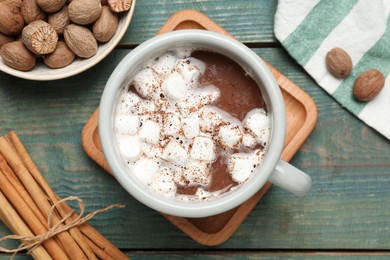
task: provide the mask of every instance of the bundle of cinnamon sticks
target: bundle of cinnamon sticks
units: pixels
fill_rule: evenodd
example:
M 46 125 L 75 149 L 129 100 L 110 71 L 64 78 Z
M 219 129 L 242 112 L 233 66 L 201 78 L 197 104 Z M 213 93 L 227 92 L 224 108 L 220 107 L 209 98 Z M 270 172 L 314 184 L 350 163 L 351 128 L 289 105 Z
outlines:
M 14 131 L 4 136 L 0 137 L 0 218 L 13 233 L 20 236 L 32 237 L 47 233 L 51 230 L 50 223 L 53 225 L 58 224 L 59 227 L 64 226 L 77 219 L 78 215 L 64 202 L 58 203 L 61 199 L 54 192 L 44 178 L 34 163 Z M 102 235 L 87 223 L 83 223 L 50 237 L 43 239 L 41 243 L 31 249 L 30 254 L 36 259 L 130 259 Z M 50 211 L 51 219 L 47 220 Z M 58 204 L 53 210 L 52 205 Z M 60 223 L 63 219 L 65 223 Z

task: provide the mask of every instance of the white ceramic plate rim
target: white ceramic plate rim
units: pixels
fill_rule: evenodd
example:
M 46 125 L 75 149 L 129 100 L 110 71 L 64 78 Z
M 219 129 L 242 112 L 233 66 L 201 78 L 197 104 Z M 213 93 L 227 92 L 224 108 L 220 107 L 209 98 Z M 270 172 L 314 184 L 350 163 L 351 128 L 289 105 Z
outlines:
M 78 74 L 92 67 L 98 63 L 106 57 L 117 45 L 120 41 L 127 30 L 132 18 L 135 8 L 136 0 L 133 0 L 131 8 L 119 21 L 117 31 L 109 42 L 103 44 L 99 44 L 98 52 L 92 57 L 88 59 L 84 59 L 76 58 L 73 63 L 63 68 L 55 69 L 50 68 L 45 65 L 42 61 L 37 62 L 34 68 L 30 71 L 25 72 L 14 69 L 4 64 L 3 60 L 0 56 L 0 70 L 6 73 L 20 78 L 32 80 L 43 81 L 55 80 L 67 78 Z

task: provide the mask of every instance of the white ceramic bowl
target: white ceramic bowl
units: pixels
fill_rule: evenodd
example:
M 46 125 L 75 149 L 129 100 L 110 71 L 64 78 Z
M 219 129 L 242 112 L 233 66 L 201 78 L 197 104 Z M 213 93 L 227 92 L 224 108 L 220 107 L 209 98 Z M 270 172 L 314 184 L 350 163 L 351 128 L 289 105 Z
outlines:
M 128 192 L 141 202 L 154 209 L 167 214 L 184 217 L 205 217 L 227 211 L 243 203 L 255 194 L 268 180 L 298 195 L 304 195 L 310 190 L 311 180 L 309 176 L 287 163 L 280 161 L 280 157 L 284 143 L 286 125 L 285 108 L 282 95 L 278 85 L 269 69 L 257 54 L 241 43 L 227 36 L 203 30 L 180 30 L 154 37 L 143 43 L 133 50 L 119 63 L 106 84 L 100 104 L 99 113 L 99 135 L 105 157 L 116 179 Z M 128 169 L 118 151 L 113 121 L 114 110 L 119 99 L 119 92 L 123 87 L 128 85 L 129 78 L 139 67 L 146 60 L 165 50 L 179 47 L 186 47 L 211 50 L 224 55 L 237 62 L 262 88 L 262 92 L 267 105 L 271 123 L 271 134 L 266 157 L 258 171 L 244 184 L 239 188 L 225 195 L 209 201 L 195 202 L 183 202 L 164 197 L 148 188 L 135 177 Z
M 77 58 L 69 65 L 63 68 L 57 69 L 53 69 L 48 67 L 41 61 L 38 62 L 32 70 L 26 72 L 17 70 L 5 65 L 1 57 L 0 58 L 0 70 L 6 73 L 20 78 L 32 80 L 43 81 L 56 80 L 65 78 L 76 75 L 92 67 L 98 63 L 103 59 L 114 49 L 121 39 L 127 30 L 133 15 L 136 2 L 136 0 L 133 0 L 133 2 L 130 10 L 124 13 L 120 13 L 120 18 L 118 23 L 118 27 L 115 34 L 109 42 L 103 44 L 99 44 L 97 53 L 92 57 L 88 59 L 83 59 Z

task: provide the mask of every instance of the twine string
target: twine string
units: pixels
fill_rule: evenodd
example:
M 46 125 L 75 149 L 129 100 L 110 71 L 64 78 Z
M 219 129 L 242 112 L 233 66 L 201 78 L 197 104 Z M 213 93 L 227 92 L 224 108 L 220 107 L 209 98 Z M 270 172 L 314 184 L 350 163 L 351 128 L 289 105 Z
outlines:
M 13 255 L 21 251 L 25 250 L 29 253 L 35 249 L 48 239 L 60 233 L 82 224 L 90 220 L 98 214 L 106 212 L 113 208 L 122 208 L 126 206 L 122 204 L 113 204 L 101 209 L 99 209 L 90 213 L 84 217 L 82 217 L 85 211 L 85 206 L 83 201 L 79 197 L 75 196 L 70 196 L 60 200 L 53 204 L 49 213 L 48 214 L 48 225 L 49 229 L 47 232 L 34 236 L 8 235 L 0 238 L 0 242 L 7 240 L 20 240 L 20 244 L 16 249 L 11 249 L 0 247 L 0 252 L 7 253 L 13 253 Z M 73 210 L 63 217 L 59 222 L 52 226 L 52 217 L 56 210 L 56 206 L 67 201 L 78 201 L 80 212 L 76 218 L 67 224 L 63 223 L 70 218 L 75 212 Z

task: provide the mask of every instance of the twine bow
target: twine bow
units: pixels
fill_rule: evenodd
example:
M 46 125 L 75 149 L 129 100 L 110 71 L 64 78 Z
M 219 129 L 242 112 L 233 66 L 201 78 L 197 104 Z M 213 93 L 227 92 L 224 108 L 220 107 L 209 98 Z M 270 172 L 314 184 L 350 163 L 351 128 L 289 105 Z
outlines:
M 48 215 L 48 224 L 49 230 L 45 233 L 40 234 L 35 236 L 31 236 L 9 235 L 0 238 L 0 242 L 11 239 L 12 240 L 20 240 L 21 244 L 17 248 L 13 249 L 8 249 L 0 246 L 0 252 L 8 253 L 12 253 L 11 260 L 19 252 L 23 250 L 28 250 L 28 254 L 29 253 L 42 244 L 46 240 L 60 233 L 68 230 L 74 227 L 84 223 L 88 221 L 93 218 L 97 214 L 106 212 L 113 208 L 122 208 L 126 206 L 122 204 L 113 204 L 101 209 L 99 209 L 90 213 L 84 217 L 82 217 L 85 211 L 84 203 L 79 197 L 75 196 L 70 196 L 60 200 L 53 204 L 50 211 Z M 56 207 L 60 204 L 67 201 L 78 201 L 80 212 L 77 217 L 68 224 L 63 223 L 72 216 L 76 212 L 72 211 L 66 215 L 56 224 L 52 226 L 51 219 Z

